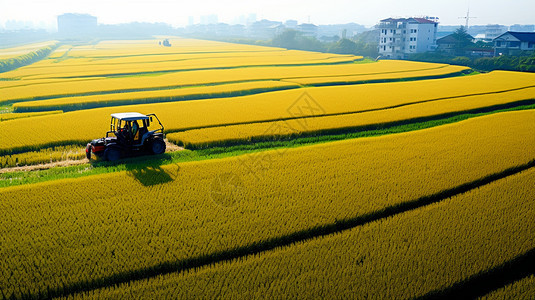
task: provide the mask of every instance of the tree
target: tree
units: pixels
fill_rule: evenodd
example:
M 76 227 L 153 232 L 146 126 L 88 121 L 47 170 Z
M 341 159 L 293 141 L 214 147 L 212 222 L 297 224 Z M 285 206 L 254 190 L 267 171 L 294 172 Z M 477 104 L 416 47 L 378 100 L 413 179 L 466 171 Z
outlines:
M 330 47 L 329 46 L 328 52 L 339 54 L 357 54 L 357 44 L 354 42 L 348 39 L 344 38 L 335 43 Z
M 273 38 L 272 43 L 273 46 L 281 47 L 289 49 L 293 49 L 313 51 L 325 51 L 325 47 L 320 41 L 313 37 L 302 36 L 301 32 L 294 30 L 288 29 Z
M 273 46 L 281 47 L 289 49 L 296 49 L 298 45 L 297 37 L 298 35 L 298 31 L 290 29 L 286 30 L 280 34 L 274 37 L 272 41 Z
M 461 55 L 465 53 L 467 47 L 473 46 L 473 37 L 467 33 L 467 31 L 464 26 L 462 26 L 456 30 L 452 35 L 456 42 L 454 47 L 456 55 Z

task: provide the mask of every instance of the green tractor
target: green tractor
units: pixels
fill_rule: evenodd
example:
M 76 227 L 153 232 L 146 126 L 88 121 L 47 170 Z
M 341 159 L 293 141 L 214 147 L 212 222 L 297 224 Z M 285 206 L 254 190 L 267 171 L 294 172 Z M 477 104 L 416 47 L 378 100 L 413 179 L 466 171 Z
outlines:
M 166 149 L 164 129 L 163 125 L 155 114 L 144 115 L 136 112 L 130 112 L 128 113 L 121 113 L 111 114 L 110 130 L 107 132 L 105 137 L 93 140 L 86 145 L 86 157 L 90 160 L 92 154 L 99 158 L 110 161 L 115 161 L 127 157 L 146 154 L 153 154 L 155 155 L 164 153 Z M 159 122 L 159 128 L 153 130 L 149 130 L 149 126 L 155 121 Z

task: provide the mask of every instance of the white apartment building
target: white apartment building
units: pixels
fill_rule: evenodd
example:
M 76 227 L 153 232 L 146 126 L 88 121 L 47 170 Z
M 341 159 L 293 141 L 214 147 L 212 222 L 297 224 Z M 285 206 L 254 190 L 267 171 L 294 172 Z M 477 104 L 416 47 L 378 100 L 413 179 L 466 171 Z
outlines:
M 435 18 L 389 18 L 380 21 L 377 27 L 380 31 L 379 49 L 379 53 L 382 57 L 392 59 L 404 59 L 410 54 L 430 51 L 434 51 L 436 47 L 436 36 L 438 24 Z

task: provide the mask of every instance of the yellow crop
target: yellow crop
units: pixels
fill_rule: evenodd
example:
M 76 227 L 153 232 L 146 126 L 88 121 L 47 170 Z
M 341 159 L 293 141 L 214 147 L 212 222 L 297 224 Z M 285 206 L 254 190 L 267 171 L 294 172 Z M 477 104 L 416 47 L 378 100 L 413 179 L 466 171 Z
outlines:
M 58 41 L 45 41 L 47 42 L 43 42 L 31 44 L 15 47 L 0 49 L 0 60 L 12 58 L 27 54 L 40 49 L 52 46 L 58 43 Z
M 88 93 L 104 94 L 113 91 L 127 91 L 162 88 L 219 83 L 260 80 L 292 80 L 305 77 L 321 82 L 340 80 L 338 76 L 351 76 L 352 80 L 389 79 L 424 76 L 429 76 L 429 74 L 443 75 L 461 71 L 464 67 L 403 61 L 381 61 L 376 63 L 356 64 L 295 66 L 238 68 L 232 69 L 187 71 L 151 76 L 108 78 L 72 79 L 50 79 L 48 84 L 45 79 L 36 80 L 0 81 L 0 85 L 5 84 L 0 97 L 0 101 L 13 101 L 23 99 L 32 99 L 38 97 L 43 99 L 66 95 L 72 95 Z M 323 78 L 326 76 L 335 76 L 336 78 Z
M 123 172 L 2 189 L 0 195 L 2 246 L 0 250 L 0 289 L 5 295 L 19 297 L 24 293 L 34 294 L 59 289 L 75 289 L 81 284 L 107 278 L 129 276 L 135 271 L 152 273 L 161 264 L 179 264 L 183 261 L 251 245 L 271 239 L 376 212 L 462 185 L 514 167 L 532 162 L 535 158 L 535 111 L 496 114 L 411 133 L 343 141 L 292 149 L 263 152 L 225 159 L 164 166 L 152 166 Z M 525 222 L 523 227 L 510 219 L 507 213 L 505 220 L 511 221 L 512 231 L 521 234 L 534 224 Z M 386 235 L 371 234 L 374 239 L 412 239 L 414 234 L 404 235 L 400 234 Z M 500 199 L 503 207 L 515 207 L 515 217 L 520 219 L 527 203 L 511 205 Z M 424 227 L 419 218 L 412 218 L 416 223 L 410 228 L 428 228 L 431 235 L 438 233 L 435 226 Z M 504 244 L 495 249 L 522 250 Z M 393 250 L 387 241 L 376 243 Z M 232 186 L 222 182 L 236 177 Z M 491 222 L 493 218 L 474 218 Z M 497 264 L 495 260 L 486 262 L 491 266 Z M 467 217 L 474 216 L 469 209 Z M 494 227 L 482 227 L 494 231 Z
M 238 44 L 204 40 L 177 38 L 169 38 L 173 47 L 159 47 L 158 42 L 162 39 L 156 40 L 124 40 L 102 41 L 95 45 L 87 45 L 74 47 L 69 54 L 73 57 L 81 57 L 98 58 L 105 54 L 109 57 L 115 56 L 118 57 L 136 55 L 153 55 L 159 53 L 173 54 L 196 53 L 213 53 L 215 48 L 219 52 L 249 52 L 282 51 L 286 50 L 282 48 L 268 47 L 252 45 Z
M 208 86 L 168 89 L 152 91 L 130 92 L 99 95 L 60 98 L 48 100 L 33 101 L 16 103 L 12 106 L 17 111 L 33 111 L 57 109 L 66 110 L 74 110 L 112 105 L 124 105 L 140 103 L 151 103 L 201 99 L 230 96 L 239 96 L 244 94 L 264 92 L 274 90 L 282 90 L 300 87 L 297 84 L 288 82 L 274 81 L 253 81 L 249 82 L 234 83 L 215 86 Z
M 320 116 L 283 120 L 260 122 L 232 125 L 208 127 L 188 130 L 168 134 L 167 138 L 172 142 L 191 149 L 245 143 L 266 140 L 277 140 L 305 135 L 333 134 L 365 129 L 366 126 L 380 127 L 386 124 L 407 120 L 414 120 L 420 118 L 451 113 L 458 113 L 486 107 L 497 106 L 529 99 L 535 99 L 535 87 L 494 94 L 487 94 L 445 99 L 392 108 L 346 114 L 340 114 L 328 116 Z M 285 117 L 289 118 L 293 116 L 287 113 Z
M 404 105 L 409 109 L 408 104 L 422 102 L 432 102 L 438 99 L 459 97 L 469 94 L 483 94 L 511 90 L 533 85 L 535 74 L 500 71 L 482 75 L 454 78 L 409 82 L 375 84 L 351 86 L 321 87 L 298 89 L 231 98 L 175 102 L 103 108 L 18 120 L 0 123 L 0 153 L 5 153 L 15 149 L 35 150 L 39 147 L 70 142 L 83 143 L 103 135 L 109 128 L 109 117 L 111 113 L 130 111 L 138 111 L 142 113 L 156 113 L 162 121 L 168 131 L 176 131 L 197 128 L 282 119 L 286 118 L 307 116 L 308 112 L 301 109 L 304 105 L 303 98 L 311 97 L 316 103 L 315 108 L 321 107 L 320 111 L 331 115 L 382 109 Z M 492 98 L 495 103 L 510 103 L 515 101 L 534 98 L 532 88 L 514 94 L 515 98 L 504 97 Z M 464 106 L 462 99 L 449 102 L 447 111 L 457 111 L 465 109 L 490 106 L 484 100 Z M 442 114 L 444 109 L 434 110 L 431 104 L 426 111 L 427 116 Z M 395 118 L 402 119 L 411 115 L 407 113 L 397 116 L 395 114 L 387 119 Z M 423 115 L 416 110 L 416 114 Z
M 228 68 L 256 66 L 319 64 L 350 63 L 362 57 L 344 55 L 328 54 L 293 50 L 258 52 L 203 54 L 179 54 L 162 57 L 156 55 L 147 57 L 141 56 L 135 56 L 124 58 L 104 58 L 97 60 L 86 58 L 67 59 L 57 63 L 53 60 L 42 61 L 19 69 L 1 74 L 0 78 L 21 78 L 25 79 L 81 77 L 132 74 L 144 72 L 163 72 L 221 68 Z
M 56 60 L 67 54 L 72 47 L 71 45 L 64 45 L 59 47 L 46 58 L 51 59 L 56 59 Z M 56 63 L 58 62 L 57 60 Z
M 446 67 L 432 69 L 412 71 L 393 72 L 391 73 L 367 75 L 339 76 L 309 77 L 290 79 L 288 81 L 304 85 L 322 85 L 346 83 L 387 80 L 412 78 L 410 79 L 441 76 L 452 74 L 456 74 L 469 69 L 469 68 L 461 66 L 444 66 Z
M 44 112 L 40 112 L 20 113 L 6 113 L 0 114 L 0 122 L 3 121 L 13 120 L 16 119 L 33 117 L 38 116 L 55 114 L 62 113 L 62 111 L 48 111 Z
M 68 146 L 58 146 L 51 148 L 42 149 L 38 151 L 24 152 L 24 153 L 0 156 L 0 168 L 31 165 L 61 161 L 68 160 L 78 160 L 86 157 L 85 148 L 83 145 L 72 145 Z
M 28 88 L 26 87 L 32 86 L 32 88 L 36 88 L 40 85 L 43 84 L 62 83 L 66 83 L 76 81 L 85 81 L 99 79 L 103 79 L 100 77 L 91 77 L 90 79 L 86 78 L 80 78 L 58 79 L 54 78 L 48 79 L 23 80 L 10 80 L 4 81 L 0 80 L 0 102 L 4 102 L 6 100 L 12 98 L 8 98 L 8 94 L 11 88 L 21 87 L 25 87 L 19 90 L 19 92 L 26 91 L 23 93 L 28 93 Z M 15 95 L 14 99 L 18 99 Z
M 445 289 L 479 274 L 490 270 L 535 248 L 533 213 L 535 206 L 535 189 L 529 187 L 535 186 L 535 169 L 531 169 L 441 202 L 339 233 L 277 249 L 240 260 L 220 263 L 178 274 L 174 273 L 122 285 L 79 294 L 75 298 L 118 299 L 130 297 L 168 299 L 222 298 L 273 299 L 279 298 L 296 299 L 414 299 Z M 534 275 L 492 294 L 486 299 L 532 299 L 535 291 Z

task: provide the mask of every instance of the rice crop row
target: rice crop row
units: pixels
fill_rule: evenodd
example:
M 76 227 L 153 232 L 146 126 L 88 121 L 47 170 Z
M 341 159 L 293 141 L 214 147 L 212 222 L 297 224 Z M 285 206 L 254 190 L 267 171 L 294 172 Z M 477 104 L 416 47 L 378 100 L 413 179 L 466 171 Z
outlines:
M 59 110 L 68 111 L 85 109 L 97 107 L 137 104 L 148 103 L 171 102 L 176 101 L 240 96 L 250 94 L 262 93 L 277 90 L 284 90 L 298 88 L 299 86 L 295 83 L 276 81 L 254 81 L 252 82 L 235 83 L 220 85 L 216 87 L 210 86 L 206 86 L 150 91 L 96 95 L 61 98 L 46 100 L 23 102 L 13 104 L 13 108 L 15 112 L 27 112 L 36 111 Z
M 0 168 L 5 168 L 41 164 L 69 160 L 78 160 L 86 157 L 84 145 L 70 145 L 68 146 L 60 146 L 42 149 L 38 151 L 34 151 L 17 154 L 0 156 Z
M 13 58 L 33 52 L 43 48 L 50 47 L 51 47 L 58 43 L 58 41 L 47 41 L 45 42 L 37 43 L 24 45 L 20 46 L 1 49 L 0 50 L 0 60 L 6 59 Z
M 66 60 L 56 63 L 51 60 L 41 62 L 0 75 L 0 78 L 14 78 L 33 79 L 56 78 L 87 77 L 162 72 L 196 70 L 202 69 L 231 68 L 255 66 L 294 65 L 350 63 L 362 57 L 317 53 L 292 50 L 288 50 L 281 54 L 277 53 L 267 52 L 263 55 L 252 53 L 248 55 L 240 53 L 231 55 L 227 54 L 211 57 L 202 56 L 196 59 L 189 59 L 180 55 L 173 57 L 169 57 L 167 61 L 157 61 L 142 63 L 138 63 L 136 57 L 131 57 L 127 59 L 121 59 L 122 63 L 114 64 L 106 60 L 98 61 L 87 59 Z
M 526 89 L 518 90 L 496 94 L 489 94 L 446 99 L 393 108 L 389 109 L 327 116 L 311 115 L 300 118 L 281 120 L 201 128 L 181 131 L 167 134 L 167 138 L 174 143 L 189 149 L 197 149 L 210 147 L 252 143 L 261 141 L 284 140 L 304 136 L 308 136 L 347 133 L 387 127 L 411 122 L 411 120 L 423 120 L 467 112 L 476 112 L 485 111 L 492 108 L 505 108 L 511 105 L 518 105 L 522 103 L 535 104 L 535 87 Z M 285 117 L 291 117 L 288 113 Z
M 0 122 L 24 118 L 28 118 L 38 116 L 57 114 L 61 113 L 63 112 L 59 110 L 57 111 L 36 112 L 22 113 L 4 113 L 0 114 Z
M 188 71 L 150 76 L 107 78 L 94 78 L 83 80 L 57 79 L 48 83 L 44 80 L 21 80 L 17 86 L 15 81 L 12 88 L 6 85 L 2 90 L 1 102 L 51 98 L 81 94 L 104 94 L 108 92 L 139 91 L 146 89 L 154 89 L 186 86 L 259 80 L 291 80 L 305 77 L 321 82 L 332 82 L 338 80 L 348 80 L 346 76 L 352 80 L 389 79 L 395 79 L 399 78 L 436 75 L 444 75 L 462 71 L 467 68 L 455 66 L 447 66 L 439 64 L 393 61 L 381 61 L 376 63 L 358 64 L 293 66 L 281 67 L 257 67 L 220 70 L 210 70 Z
M 412 72 L 389 73 L 383 74 L 364 75 L 342 76 L 309 77 L 290 79 L 288 81 L 297 83 L 303 85 L 309 85 L 318 86 L 340 84 L 367 83 L 368 82 L 377 82 L 389 80 L 404 79 L 404 80 L 422 78 L 426 79 L 429 78 L 457 74 L 461 74 L 461 73 L 469 70 L 469 68 L 461 66 L 444 66 L 446 67 L 424 70 L 420 70 Z
M 286 119 L 293 119 L 323 114 L 333 115 L 378 110 L 389 111 L 393 108 L 405 106 L 408 110 L 418 106 L 408 104 L 427 102 L 432 103 L 439 99 L 460 97 L 466 95 L 492 93 L 520 88 L 532 85 L 535 74 L 508 72 L 494 72 L 488 74 L 464 77 L 410 82 L 388 83 L 351 86 L 319 87 L 288 90 L 241 97 L 167 103 L 144 104 L 103 108 L 16 120 L 0 123 L 0 153 L 36 150 L 40 147 L 74 143 L 83 143 L 103 135 L 109 128 L 109 117 L 111 113 L 130 111 L 138 111 L 142 113 L 156 113 L 165 125 L 167 132 L 180 131 L 190 129 Z M 481 101 L 464 105 L 462 99 L 448 102 L 447 109 L 433 110 L 433 106 L 428 106 L 427 116 L 480 107 L 488 107 L 489 103 Z M 511 95 L 500 93 L 503 97 L 492 98 L 494 102 L 503 104 L 533 98 L 533 89 L 526 88 Z M 398 120 L 409 115 L 400 114 Z M 415 110 L 416 115 L 423 115 L 419 111 Z M 373 124 L 378 123 L 372 119 Z
M 252 52 L 262 52 L 271 51 L 276 52 L 285 51 L 286 49 L 280 48 L 222 42 L 205 40 L 170 37 L 168 38 L 173 47 L 160 47 L 159 43 L 162 39 L 138 40 L 124 40 L 102 41 L 94 45 L 83 45 L 74 47 L 70 55 L 73 57 L 85 57 L 92 58 L 113 57 L 136 56 L 167 54 L 204 53 Z

